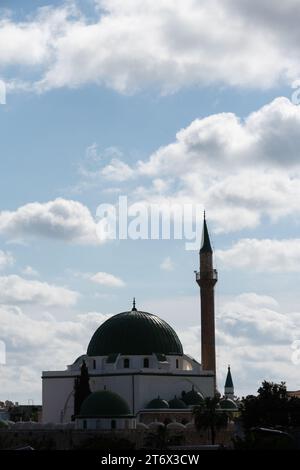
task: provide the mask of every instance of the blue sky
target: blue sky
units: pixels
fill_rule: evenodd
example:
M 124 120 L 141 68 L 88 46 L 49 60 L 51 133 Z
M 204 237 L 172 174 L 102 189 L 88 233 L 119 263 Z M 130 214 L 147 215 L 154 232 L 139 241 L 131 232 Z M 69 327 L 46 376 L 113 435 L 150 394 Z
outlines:
M 94 330 L 107 316 L 128 309 L 135 294 L 139 308 L 161 315 L 178 331 L 187 352 L 199 358 L 200 349 L 199 320 L 199 295 L 193 272 L 198 266 L 198 252 L 185 250 L 185 240 L 119 240 L 98 244 L 94 238 L 96 207 L 102 203 L 116 203 L 119 195 L 127 195 L 131 202 L 185 201 L 205 207 L 216 254 L 219 281 L 216 293 L 219 385 L 222 390 L 227 364 L 231 365 L 238 395 L 254 392 L 263 379 L 286 380 L 289 389 L 300 389 L 295 341 L 300 340 L 299 277 L 300 266 L 299 207 L 299 138 L 300 108 L 292 99 L 293 87 L 300 76 L 297 41 L 298 35 L 299 1 L 289 1 L 283 6 L 270 7 L 269 2 L 244 2 L 243 7 L 234 0 L 206 2 L 162 0 L 158 6 L 146 1 L 142 12 L 138 0 L 83 0 L 79 2 L 2 1 L 0 9 L 0 77 L 7 87 L 6 105 L 0 105 L 0 291 L 0 338 L 6 343 L 7 363 L 0 366 L 1 397 L 25 402 L 31 397 L 38 403 L 41 399 L 40 371 L 64 367 L 84 351 Z

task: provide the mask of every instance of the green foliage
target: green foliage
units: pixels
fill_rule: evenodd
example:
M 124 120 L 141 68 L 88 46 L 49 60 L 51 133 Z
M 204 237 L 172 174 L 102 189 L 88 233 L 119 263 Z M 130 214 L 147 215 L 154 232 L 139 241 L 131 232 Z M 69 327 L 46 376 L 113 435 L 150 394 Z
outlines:
M 258 391 L 258 395 L 256 396 L 250 395 L 242 400 L 241 409 L 241 417 L 245 430 L 248 430 L 255 426 L 272 427 L 280 426 L 285 427 L 289 425 L 300 425 L 300 398 L 290 398 L 287 393 L 285 382 L 278 384 L 271 382 L 264 381 Z
M 228 414 L 220 409 L 220 399 L 219 395 L 216 395 L 212 398 L 206 398 L 202 404 L 198 405 L 193 408 L 193 412 L 196 430 L 200 431 L 209 429 L 211 436 L 211 442 L 214 446 L 217 431 L 227 427 L 228 421 Z
M 83 361 L 80 371 L 80 376 L 75 379 L 74 388 L 74 414 L 75 416 L 79 414 L 81 406 L 83 402 L 91 393 L 90 387 L 89 384 L 89 376 L 88 369 L 86 365 L 85 361 Z
M 242 399 L 241 406 L 241 419 L 245 433 L 245 439 L 235 438 L 234 443 L 236 449 L 291 449 L 295 448 L 295 441 L 293 437 L 286 432 L 279 431 L 289 430 L 300 425 L 300 399 L 295 397 L 289 397 L 285 383 L 281 382 L 280 384 L 264 381 L 259 389 L 257 396 L 250 395 Z

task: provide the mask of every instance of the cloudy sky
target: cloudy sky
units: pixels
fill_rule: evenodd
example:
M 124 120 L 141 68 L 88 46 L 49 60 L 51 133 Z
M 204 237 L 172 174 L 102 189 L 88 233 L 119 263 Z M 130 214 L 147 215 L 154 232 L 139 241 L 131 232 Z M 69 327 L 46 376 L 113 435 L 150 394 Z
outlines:
M 41 370 L 62 369 L 85 351 L 92 333 L 108 316 L 130 308 L 132 296 L 136 296 L 138 308 L 158 314 L 176 329 L 187 353 L 200 359 L 200 331 L 199 292 L 192 272 L 198 268 L 198 252 L 185 250 L 185 240 L 99 240 L 96 231 L 96 210 L 99 204 L 116 204 L 120 195 L 126 195 L 130 203 L 193 203 L 206 210 L 219 276 L 216 294 L 218 382 L 222 392 L 227 365 L 231 364 L 237 395 L 254 393 L 262 380 L 286 381 L 289 389 L 300 389 L 299 361 L 300 335 L 300 158 L 300 74 L 299 41 L 300 1 L 239 0 L 106 0 L 46 1 L 0 0 L 0 78 L 6 86 L 6 104 L 0 104 L 0 336 L 6 347 L 6 364 L 0 365 L 0 398 L 27 403 L 28 399 L 41 402 Z

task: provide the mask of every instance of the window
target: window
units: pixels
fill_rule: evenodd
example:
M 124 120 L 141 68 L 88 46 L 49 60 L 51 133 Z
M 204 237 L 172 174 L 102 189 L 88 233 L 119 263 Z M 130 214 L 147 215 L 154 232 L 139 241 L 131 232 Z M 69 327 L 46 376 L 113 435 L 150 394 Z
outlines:
M 179 361 L 180 360 L 176 359 L 176 367 L 178 370 L 179 366 Z
M 93 368 L 96 369 L 96 360 L 93 360 Z
M 124 361 L 124 368 L 129 368 L 130 363 L 128 358 L 125 358 Z
M 144 358 L 143 365 L 144 368 L 149 368 L 149 358 Z
M 83 429 L 87 429 L 87 421 L 85 420 L 83 420 Z
M 112 420 L 111 423 L 111 429 L 116 429 L 116 420 Z

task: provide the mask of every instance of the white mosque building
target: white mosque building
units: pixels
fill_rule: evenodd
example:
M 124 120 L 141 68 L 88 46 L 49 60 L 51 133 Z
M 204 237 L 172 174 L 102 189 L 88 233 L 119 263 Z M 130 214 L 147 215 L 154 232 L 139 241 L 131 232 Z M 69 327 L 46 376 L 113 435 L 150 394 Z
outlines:
M 67 423 L 75 420 L 77 428 L 97 429 L 126 428 L 135 428 L 137 422 L 148 422 L 165 419 L 187 422 L 191 419 L 191 407 L 201 403 L 205 397 L 213 397 L 216 391 L 214 290 L 217 279 L 217 272 L 213 268 L 213 255 L 206 223 L 204 218 L 203 240 L 200 252 L 200 270 L 196 274 L 196 281 L 200 287 L 201 307 L 201 344 L 202 364 L 184 352 L 180 340 L 172 327 L 156 315 L 138 310 L 134 299 L 132 309 L 113 316 L 99 326 L 90 340 L 86 354 L 78 358 L 63 371 L 46 371 L 42 373 L 43 387 L 43 423 Z M 235 406 L 231 399 L 234 395 L 231 374 L 227 384 L 224 407 Z

